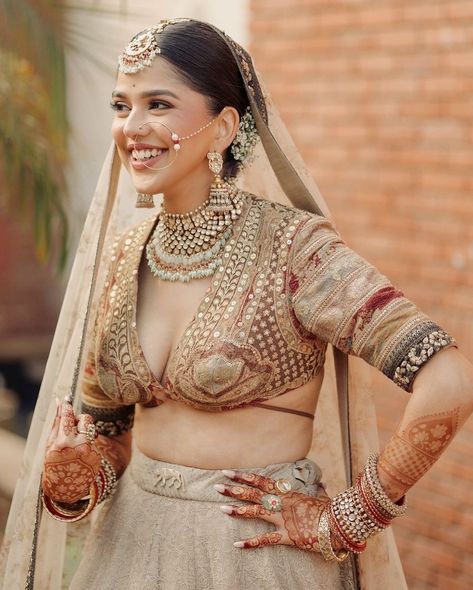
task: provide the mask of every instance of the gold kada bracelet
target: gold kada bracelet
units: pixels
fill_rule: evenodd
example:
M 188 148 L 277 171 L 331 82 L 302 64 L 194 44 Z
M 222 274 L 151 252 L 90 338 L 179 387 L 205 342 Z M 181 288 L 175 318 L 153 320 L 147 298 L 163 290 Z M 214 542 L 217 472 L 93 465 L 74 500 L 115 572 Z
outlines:
M 317 532 L 320 551 L 323 557 L 327 561 L 333 561 L 342 562 L 348 557 L 349 551 L 345 550 L 341 550 L 335 553 L 332 547 L 331 540 L 331 533 L 329 521 L 329 506 L 323 510 L 323 511 L 320 517 L 318 525 L 318 530 Z
M 64 505 L 54 501 L 42 491 L 41 496 L 42 504 L 51 517 L 62 522 L 75 522 L 81 520 L 91 512 L 98 502 L 99 496 L 99 489 L 97 481 L 95 479 L 90 488 L 90 492 L 88 497 L 84 498 L 85 507 L 78 511 L 64 506 Z

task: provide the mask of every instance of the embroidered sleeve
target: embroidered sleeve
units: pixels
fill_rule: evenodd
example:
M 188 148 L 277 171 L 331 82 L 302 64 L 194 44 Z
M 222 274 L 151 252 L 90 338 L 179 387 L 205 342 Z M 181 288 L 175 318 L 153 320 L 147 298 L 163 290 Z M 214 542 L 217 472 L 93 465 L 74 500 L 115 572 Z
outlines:
M 414 379 L 420 368 L 437 352 L 446 347 L 456 345 L 454 340 L 392 285 L 387 278 L 360 256 L 347 247 L 328 220 L 317 216 L 313 216 L 300 226 L 293 243 L 291 274 L 288 281 L 293 310 L 300 323 L 309 331 L 347 353 L 358 356 L 377 368 L 406 391 L 411 391 Z
M 99 383 L 95 357 L 100 323 L 100 318 L 103 318 L 107 293 L 107 287 L 115 270 L 113 262 L 116 258 L 117 249 L 119 242 L 118 237 L 109 252 L 110 263 L 107 273 L 107 278 L 98 305 L 96 318 L 91 336 L 91 340 L 82 377 L 81 388 L 81 412 L 89 414 L 93 417 L 98 433 L 107 436 L 117 436 L 131 429 L 133 425 L 135 410 L 135 406 L 122 404 L 108 396 Z

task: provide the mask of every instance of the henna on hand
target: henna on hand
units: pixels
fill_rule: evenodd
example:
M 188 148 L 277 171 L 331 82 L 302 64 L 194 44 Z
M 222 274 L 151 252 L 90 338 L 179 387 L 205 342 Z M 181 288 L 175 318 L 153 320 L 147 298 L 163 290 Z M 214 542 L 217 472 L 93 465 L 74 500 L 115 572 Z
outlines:
M 61 425 L 63 434 L 67 437 L 72 435 L 76 433 L 77 428 L 76 423 L 74 412 L 71 404 L 65 403 L 61 411 Z
M 434 464 L 450 442 L 458 428 L 460 408 L 456 407 L 451 411 L 420 417 L 412 421 L 401 431 L 395 434 L 388 442 L 381 454 L 378 463 L 378 472 L 381 483 L 387 495 L 394 501 L 398 501 L 430 468 Z
M 222 511 L 234 517 L 262 519 L 275 525 L 276 531 L 258 535 L 250 539 L 236 542 L 234 546 L 242 548 L 255 548 L 275 544 L 296 546 L 300 549 L 319 552 L 317 532 L 320 515 L 331 499 L 325 493 L 316 497 L 294 491 L 283 494 L 279 491 L 274 480 L 257 474 L 246 473 L 231 471 L 224 471 L 225 475 L 234 481 L 248 484 L 248 486 L 231 486 L 219 484 L 215 485 L 216 490 L 223 495 L 255 503 L 250 505 L 236 506 L 223 506 Z M 281 496 L 281 512 L 275 512 L 267 509 L 260 504 L 264 495 L 269 493 Z
M 89 415 L 81 414 L 76 418 L 70 401 L 66 399 L 63 403 L 58 405 L 57 412 L 47 444 L 42 477 L 42 486 L 44 493 L 56 502 L 74 503 L 88 494 L 91 485 L 99 472 L 101 461 L 101 455 L 97 449 L 87 441 L 86 435 L 77 433 L 78 423 L 83 428 L 94 421 Z
M 327 496 L 315 497 L 296 492 L 291 492 L 282 497 L 282 516 L 284 521 L 284 525 L 289 538 L 297 548 L 311 551 L 319 551 L 317 532 L 319 520 L 323 510 L 331 500 Z
M 271 478 L 263 476 L 259 474 L 242 472 L 227 470 L 222 470 L 223 473 L 234 481 L 247 484 L 266 493 L 275 494 L 279 495 L 281 492 L 277 489 L 275 480 Z
M 54 500 L 72 504 L 84 497 L 88 492 L 91 485 L 99 471 L 101 460 L 100 452 L 90 448 L 90 443 L 81 443 L 74 447 L 66 447 L 56 450 L 52 448 L 48 451 L 44 465 L 42 480 L 42 486 L 45 493 Z
M 232 497 L 236 499 L 257 503 L 259 503 L 264 495 L 264 493 L 260 490 L 255 488 L 251 488 L 244 486 L 233 486 L 221 485 L 217 484 L 215 487 L 221 494 Z
M 273 522 L 274 518 L 274 512 L 270 511 L 259 504 L 250 504 L 252 505 L 232 506 L 221 506 L 222 511 L 230 515 L 251 519 L 258 519 L 258 518 L 269 521 L 269 522 Z
M 282 534 L 278 532 L 270 532 L 268 533 L 263 533 L 257 536 L 247 540 L 234 543 L 234 547 L 247 548 L 258 548 L 266 546 L 273 545 L 281 544 Z
M 112 437 L 101 435 L 98 436 L 94 444 L 95 449 L 112 464 L 118 478 L 122 475 L 130 461 L 131 455 L 131 447 L 130 443 L 131 437 L 130 431 L 126 433 Z

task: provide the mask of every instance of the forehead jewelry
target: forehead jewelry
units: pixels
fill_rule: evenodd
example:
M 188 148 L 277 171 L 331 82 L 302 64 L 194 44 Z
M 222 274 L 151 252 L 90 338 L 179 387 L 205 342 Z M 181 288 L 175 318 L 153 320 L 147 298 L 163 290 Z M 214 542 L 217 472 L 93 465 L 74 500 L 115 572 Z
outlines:
M 170 133 L 173 144 L 173 148 L 175 155 L 171 162 L 170 162 L 164 166 L 157 168 L 149 166 L 144 162 L 145 167 L 152 170 L 162 170 L 167 168 L 173 164 L 177 157 L 178 152 L 181 148 L 181 142 L 192 138 L 200 133 L 211 125 L 215 121 L 217 117 L 214 117 L 213 119 L 195 131 L 190 134 L 186 136 L 180 137 L 177 133 L 172 131 L 168 126 L 161 122 L 157 121 L 153 121 L 144 123 L 139 125 L 138 129 L 141 130 L 146 125 L 158 124 L 162 126 Z M 138 133 L 134 139 L 134 143 L 138 143 Z
M 157 42 L 157 35 L 163 31 L 167 26 L 182 22 L 188 21 L 191 19 L 181 18 L 175 19 L 166 19 L 162 20 L 155 26 L 145 30 L 134 37 L 129 43 L 118 58 L 118 67 L 119 71 L 128 74 L 136 73 L 143 69 L 152 65 L 153 61 L 161 52 Z

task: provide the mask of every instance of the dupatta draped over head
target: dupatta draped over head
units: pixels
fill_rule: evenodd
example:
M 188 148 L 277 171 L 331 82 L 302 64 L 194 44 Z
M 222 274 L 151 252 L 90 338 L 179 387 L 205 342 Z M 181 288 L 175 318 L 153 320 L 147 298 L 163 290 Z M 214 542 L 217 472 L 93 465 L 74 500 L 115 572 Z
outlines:
M 107 270 L 107 251 L 116 234 L 143 218 L 143 210 L 131 210 L 133 190 L 128 174 L 122 168 L 116 148 L 113 144 L 106 157 L 84 227 L 71 273 L 29 434 L 20 474 L 12 504 L 0 557 L 0 578 L 3 590 L 21 589 L 56 590 L 66 587 L 92 519 L 100 518 L 100 506 L 89 517 L 78 523 L 67 524 L 56 521 L 40 510 L 39 491 L 46 444 L 56 412 L 55 396 L 61 399 L 72 393 L 76 412 L 80 404 L 80 395 L 76 395 L 86 355 L 86 346 L 95 322 L 95 314 Z M 362 469 L 370 452 L 377 449 L 378 443 L 374 409 L 368 381 L 357 359 L 348 367 L 347 356 L 334 348 L 333 360 L 327 358 L 324 383 L 317 407 L 311 456 L 324 469 L 323 479 L 331 496 L 351 485 L 352 477 Z M 229 45 L 241 74 L 261 141 L 256 147 L 254 161 L 240 173 L 236 181 L 242 189 L 262 197 L 327 217 L 330 212 L 287 131 L 247 52 L 224 33 L 212 25 L 208 26 Z M 406 587 L 391 530 L 370 540 L 366 552 L 353 559 L 354 586 L 365 589 L 401 590 Z M 191 19 L 177 19 L 169 23 L 180 26 Z

